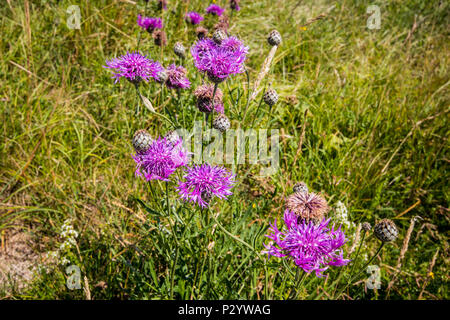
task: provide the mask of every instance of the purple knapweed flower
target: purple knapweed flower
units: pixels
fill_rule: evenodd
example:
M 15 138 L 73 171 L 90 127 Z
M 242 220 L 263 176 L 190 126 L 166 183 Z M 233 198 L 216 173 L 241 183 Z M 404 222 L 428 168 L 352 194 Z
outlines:
M 159 71 L 164 70 L 160 64 L 156 62 L 137 52 L 132 53 L 126 52 L 128 53 L 118 58 L 115 58 L 109 61 L 106 61 L 106 66 L 102 67 L 113 70 L 113 78 L 116 78 L 115 83 L 119 82 L 121 77 L 123 77 L 133 83 L 138 83 L 142 80 L 148 81 L 150 77 L 154 79 Z
M 198 24 L 205 19 L 204 18 L 204 17 L 198 13 L 193 11 L 188 13 L 187 13 L 185 17 L 185 20 L 193 25 L 197 25 Z
M 248 51 L 248 47 L 244 46 L 242 42 L 236 38 L 231 36 L 223 40 L 220 45 L 210 39 L 206 39 L 198 40 L 191 48 L 191 53 L 194 59 L 195 66 L 201 71 L 206 72 L 210 79 L 215 79 L 214 82 L 219 82 L 225 80 L 230 75 L 244 72 L 243 65 Z
M 208 207 L 210 201 L 214 196 L 224 200 L 233 193 L 229 190 L 235 185 L 234 175 L 224 167 L 220 166 L 212 166 L 208 164 L 203 164 L 201 165 L 195 165 L 192 167 L 186 167 L 187 173 L 184 178 L 185 181 L 179 181 L 177 189 L 182 199 L 191 202 L 196 203 L 203 208 Z
M 225 9 L 220 7 L 220 6 L 215 4 L 211 4 L 206 10 L 207 13 L 210 14 L 214 15 L 221 16 Z
M 136 153 L 133 157 L 137 165 L 136 168 L 136 175 L 143 177 L 148 181 L 155 180 L 169 181 L 169 176 L 179 167 L 184 166 L 188 163 L 191 154 L 185 150 L 182 145 L 182 139 L 179 138 L 174 142 L 169 141 L 165 138 L 160 137 L 156 140 L 154 140 L 146 151 Z
M 161 18 L 147 17 L 143 17 L 140 15 L 138 15 L 137 24 L 144 29 L 151 33 L 156 29 L 160 29 L 163 27 L 162 20 Z
M 177 89 L 181 89 L 188 88 L 190 87 L 190 83 L 189 79 L 185 76 L 187 71 L 183 66 L 176 66 L 175 64 L 171 64 L 166 70 L 167 76 L 166 85 L 168 88 Z
M 264 244 L 267 250 L 266 252 L 269 256 L 281 257 L 285 257 L 293 260 L 296 265 L 308 273 L 315 271 L 317 277 L 323 277 L 322 272 L 326 270 L 330 266 L 344 266 L 351 261 L 343 258 L 343 252 L 340 248 L 345 244 L 346 240 L 344 232 L 339 228 L 335 230 L 334 226 L 330 229 L 328 226 L 330 220 L 323 219 L 320 224 L 315 225 L 312 221 L 308 222 L 304 220 L 299 221 L 297 215 L 287 209 L 284 214 L 284 221 L 285 225 L 282 231 L 278 230 L 276 223 L 270 225 L 271 232 L 267 237 L 272 240 L 268 245 Z

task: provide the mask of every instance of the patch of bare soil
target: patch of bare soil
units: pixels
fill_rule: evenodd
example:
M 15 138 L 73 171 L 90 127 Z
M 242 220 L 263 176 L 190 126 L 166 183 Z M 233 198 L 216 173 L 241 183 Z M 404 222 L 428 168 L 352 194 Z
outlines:
M 33 249 L 31 238 L 25 231 L 18 229 L 8 229 L 1 232 L 0 263 L 0 290 L 8 292 L 14 287 L 17 291 L 23 289 L 26 285 L 33 277 L 39 261 L 39 256 Z

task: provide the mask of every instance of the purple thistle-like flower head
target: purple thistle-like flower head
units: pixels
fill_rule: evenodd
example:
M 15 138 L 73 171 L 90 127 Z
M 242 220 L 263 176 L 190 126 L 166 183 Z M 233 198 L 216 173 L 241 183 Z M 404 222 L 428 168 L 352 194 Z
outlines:
M 277 228 L 276 221 L 270 225 L 270 234 L 265 236 L 272 240 L 268 245 L 264 245 L 267 249 L 266 253 L 270 256 L 283 257 L 293 260 L 296 265 L 308 273 L 315 271 L 317 277 L 323 277 L 322 272 L 326 270 L 330 266 L 344 266 L 351 261 L 343 258 L 343 252 L 341 248 L 346 242 L 345 235 L 340 226 L 338 229 L 328 227 L 330 220 L 323 219 L 321 223 L 317 225 L 310 221 L 303 220 L 299 221 L 297 215 L 287 209 L 284 214 L 284 221 L 285 225 L 281 231 Z
M 128 53 L 118 58 L 115 58 L 109 61 L 106 61 L 106 66 L 102 67 L 113 70 L 113 78 L 116 78 L 115 83 L 119 82 L 121 77 L 123 77 L 133 83 L 137 83 L 143 80 L 147 81 L 151 78 L 155 78 L 160 71 L 163 70 L 162 66 L 158 63 L 137 52 L 132 53 Z
M 191 48 L 191 53 L 194 59 L 194 63 L 197 68 L 198 69 L 207 73 L 210 78 L 213 78 L 225 80 L 230 75 L 244 72 L 243 65 L 248 51 L 248 47 L 244 46 L 241 41 L 234 37 L 228 37 L 222 41 L 220 45 L 208 38 L 197 41 Z
M 153 179 L 159 180 L 168 181 L 170 176 L 178 167 L 186 165 L 189 161 L 190 153 L 185 150 L 182 145 L 182 139 L 178 138 L 175 142 L 171 142 L 164 138 L 159 137 L 157 140 L 154 140 L 146 151 L 136 153 L 133 157 L 137 165 L 136 168 L 136 175 L 143 177 L 148 181 L 155 180 Z
M 156 29 L 160 29 L 163 27 L 162 20 L 161 18 L 149 17 L 143 17 L 140 15 L 138 15 L 137 24 L 144 29 L 151 33 L 152 31 Z
M 206 10 L 207 13 L 210 14 L 214 15 L 221 16 L 225 10 L 225 9 L 220 7 L 220 6 L 215 4 L 211 4 Z
M 191 202 L 196 203 L 203 208 L 208 207 L 210 201 L 214 196 L 224 200 L 233 193 L 229 190 L 234 186 L 235 181 L 233 174 L 225 168 L 221 166 L 212 166 L 208 164 L 204 164 L 200 165 L 195 165 L 192 167 L 187 167 L 187 173 L 184 177 L 185 181 L 179 181 L 177 189 L 182 199 Z
M 204 17 L 198 13 L 193 11 L 188 13 L 187 13 L 185 17 L 185 20 L 190 23 L 194 25 L 196 25 L 200 23 L 200 22 L 204 20 Z
M 176 66 L 174 63 L 167 68 L 166 72 L 168 77 L 166 81 L 166 84 L 168 88 L 178 89 L 182 88 L 182 89 L 190 87 L 190 83 L 189 79 L 185 76 L 187 71 L 183 66 Z

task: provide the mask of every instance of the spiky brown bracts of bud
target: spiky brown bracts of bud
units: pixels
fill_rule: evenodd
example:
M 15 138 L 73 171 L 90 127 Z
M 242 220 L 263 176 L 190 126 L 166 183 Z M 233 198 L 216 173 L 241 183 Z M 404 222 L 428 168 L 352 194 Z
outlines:
M 213 110 L 212 101 L 214 93 L 214 85 L 208 84 L 197 87 L 194 93 L 197 99 L 197 106 L 200 111 L 208 113 Z M 215 92 L 214 103 L 215 110 L 222 103 L 223 93 L 218 87 Z
M 279 46 L 282 40 L 281 35 L 277 30 L 274 30 L 270 32 L 268 37 L 267 40 L 269 44 L 273 46 Z
M 301 182 L 294 184 L 293 191 L 296 193 L 300 193 L 307 192 L 305 193 L 309 192 L 309 190 L 306 184 L 307 183 Z
M 172 130 L 168 132 L 167 133 L 164 137 L 167 141 L 173 144 L 175 144 L 179 139 L 180 138 L 178 134 L 175 130 Z
M 150 146 L 153 140 L 151 136 L 145 129 L 141 129 L 141 130 L 136 131 L 134 135 L 132 140 L 132 144 L 137 153 L 141 153 L 146 151 Z
M 263 96 L 263 98 L 264 102 L 270 106 L 272 106 L 277 102 L 279 98 L 277 93 L 274 89 L 270 88 L 269 88 Z
M 155 31 L 154 31 L 152 36 L 153 36 L 155 44 L 158 46 L 166 46 L 167 42 L 167 38 L 166 33 L 162 30 L 157 30 Z
M 198 38 L 198 39 L 202 39 L 206 37 L 207 37 L 208 33 L 208 29 L 205 28 L 201 26 L 197 27 L 195 31 Z
M 225 34 L 228 32 L 229 24 L 229 20 L 228 16 L 224 15 L 223 15 L 219 17 L 218 22 L 214 27 L 215 30 L 222 30 Z
M 321 195 L 314 193 L 303 192 L 297 193 L 297 192 L 292 194 L 287 198 L 286 205 L 286 209 L 296 214 L 299 218 L 299 220 L 312 220 L 317 223 L 321 221 L 325 216 L 325 214 L 329 211 L 329 207 L 325 199 Z
M 166 71 L 164 70 L 159 72 L 158 72 L 156 77 L 155 78 L 155 79 L 157 82 L 162 84 L 166 82 L 168 78 L 168 75 Z
M 396 240 L 398 233 L 397 227 L 393 221 L 389 219 L 383 219 L 375 225 L 374 229 L 374 233 L 377 238 L 383 242 L 388 242 Z
M 225 132 L 229 129 L 231 125 L 230 121 L 227 116 L 223 115 L 225 114 L 219 114 L 213 121 L 213 127 L 223 133 L 224 132 Z
M 208 77 L 209 80 L 214 83 L 217 84 L 221 83 L 227 79 L 227 77 L 223 77 L 223 78 L 217 76 L 211 73 L 207 73 Z
M 362 226 L 361 226 L 364 231 L 370 231 L 371 229 L 371 224 L 367 222 L 362 223 Z
M 227 37 L 227 36 L 224 30 L 220 29 L 217 29 L 214 33 L 212 37 L 213 41 L 217 44 L 220 45 L 224 39 L 225 40 Z
M 181 42 L 177 42 L 174 46 L 174 52 L 178 57 L 183 58 L 185 57 L 185 48 Z

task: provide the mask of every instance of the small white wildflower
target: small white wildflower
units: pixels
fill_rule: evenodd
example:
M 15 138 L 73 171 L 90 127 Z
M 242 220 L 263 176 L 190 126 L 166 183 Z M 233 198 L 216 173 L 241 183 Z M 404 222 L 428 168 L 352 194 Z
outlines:
M 339 200 L 336 204 L 335 211 L 335 219 L 337 222 L 342 224 L 346 229 L 350 229 L 355 227 L 355 224 L 348 219 L 348 210 L 344 204 L 340 201 Z
M 70 260 L 65 257 L 64 257 L 60 260 L 60 264 L 62 265 L 66 265 L 70 263 Z

